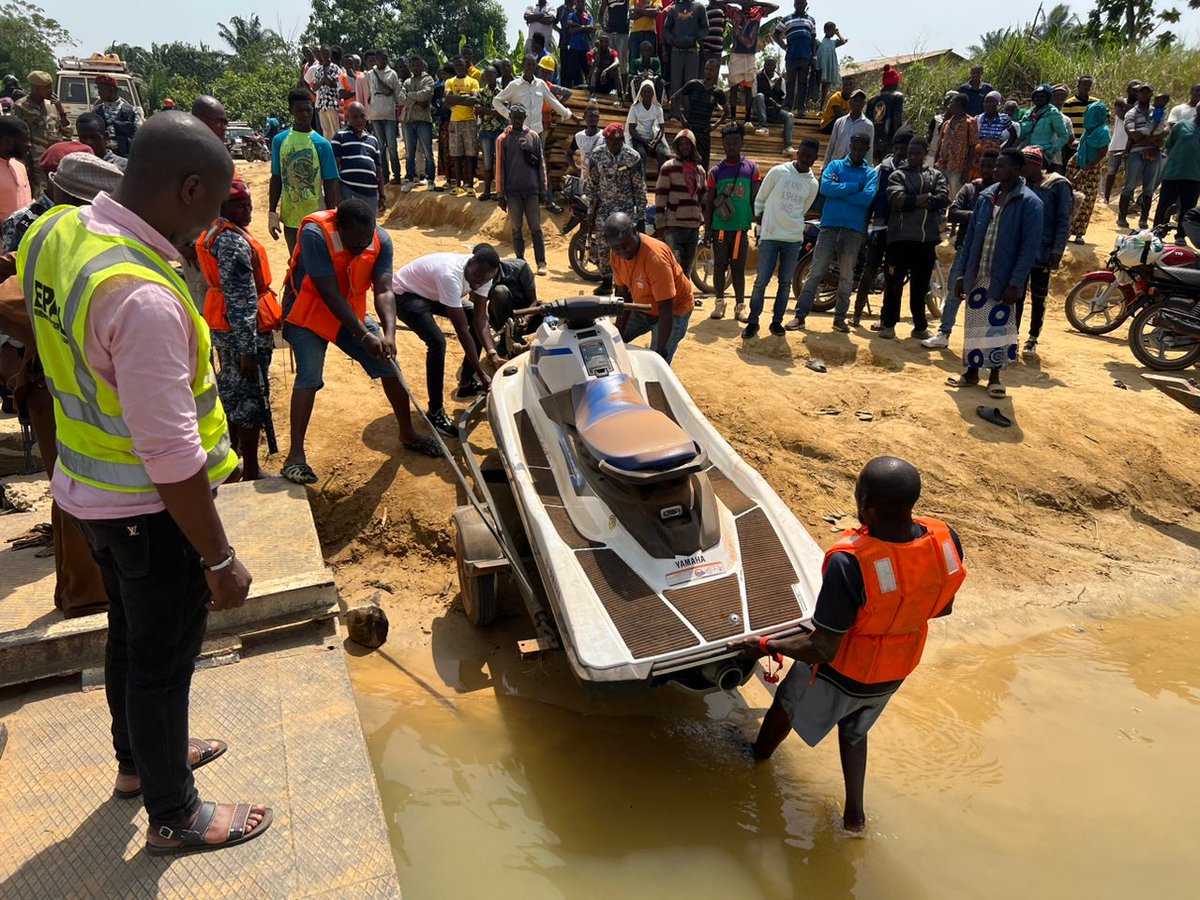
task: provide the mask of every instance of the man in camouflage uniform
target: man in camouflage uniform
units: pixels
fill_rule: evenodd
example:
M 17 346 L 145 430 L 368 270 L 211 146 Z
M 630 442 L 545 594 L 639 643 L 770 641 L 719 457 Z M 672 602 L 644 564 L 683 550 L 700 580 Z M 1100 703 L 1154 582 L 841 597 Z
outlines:
M 626 144 L 624 127 L 618 123 L 612 123 L 603 130 L 604 142 L 592 152 L 589 165 L 589 192 L 591 199 L 591 208 L 587 225 L 591 238 L 593 250 L 597 257 L 602 279 L 594 293 L 598 295 L 610 294 L 612 290 L 612 275 L 609 242 L 605 239 L 602 228 L 596 228 L 597 222 L 605 222 L 612 213 L 625 212 L 637 224 L 638 230 L 644 232 L 647 200 L 646 196 L 644 164 L 639 153 Z
M 28 78 L 30 89 L 29 93 L 13 104 L 12 115 L 24 122 L 29 128 L 31 136 L 28 155 L 24 161 L 33 193 L 37 195 L 46 188 L 48 181 L 46 175 L 35 163 L 52 144 L 71 139 L 73 132 L 72 126 L 60 100 L 52 91 L 52 77 L 44 71 L 32 71 Z
M 249 190 L 241 180 L 233 180 L 228 198 L 221 208 L 221 216 L 196 244 L 204 245 L 216 263 L 219 284 L 211 285 L 223 294 L 228 330 L 212 329 L 212 341 L 218 357 L 217 388 L 243 463 L 243 481 L 261 478 L 258 456 L 259 435 L 267 422 L 266 404 L 269 400 L 268 373 L 272 357 L 273 343 L 272 332 L 259 332 L 259 290 L 254 273 L 254 249 L 245 235 L 253 214 Z M 212 240 L 208 235 L 223 224 L 227 226 Z

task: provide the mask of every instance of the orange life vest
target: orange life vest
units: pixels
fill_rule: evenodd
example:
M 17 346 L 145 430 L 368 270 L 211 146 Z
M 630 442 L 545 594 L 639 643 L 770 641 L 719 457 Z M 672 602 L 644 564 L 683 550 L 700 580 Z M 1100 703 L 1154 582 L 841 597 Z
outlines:
M 221 285 L 218 263 L 212 251 L 216 240 L 225 230 L 233 230 L 244 238 L 251 247 L 253 274 L 258 296 L 258 332 L 264 333 L 280 329 L 282 320 L 282 310 L 275 294 L 271 287 L 271 276 L 267 254 L 264 247 L 246 231 L 227 219 L 221 218 L 196 242 L 197 258 L 208 287 L 204 304 L 203 314 L 212 331 L 229 331 L 225 297 Z
M 849 553 L 857 559 L 864 579 L 866 601 L 849 631 L 845 634 L 831 667 L 849 678 L 868 684 L 904 679 L 918 666 L 927 637 L 928 620 L 947 608 L 967 575 L 947 524 L 933 518 L 915 518 L 928 532 L 920 538 L 906 543 L 892 543 L 870 537 L 863 528 L 848 530 L 826 555 L 823 571 L 835 553 Z
M 373 272 L 380 250 L 380 242 L 376 230 L 372 245 L 355 257 L 344 246 L 336 227 L 336 210 L 326 210 L 309 215 L 301 222 L 296 245 L 290 262 L 286 285 L 297 297 L 286 317 L 287 322 L 308 329 L 330 342 L 336 342 L 341 323 L 322 298 L 312 279 L 306 275 L 300 285 L 295 285 L 295 269 L 301 253 L 300 233 L 308 223 L 315 223 L 323 232 L 332 261 L 339 288 L 360 322 L 365 320 L 367 294 L 373 284 Z

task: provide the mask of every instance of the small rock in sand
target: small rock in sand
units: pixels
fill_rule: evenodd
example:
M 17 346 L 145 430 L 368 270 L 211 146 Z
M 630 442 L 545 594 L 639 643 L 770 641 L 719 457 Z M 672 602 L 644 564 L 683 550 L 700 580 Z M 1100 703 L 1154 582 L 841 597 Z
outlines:
M 385 612 L 377 606 L 371 605 L 348 610 L 346 617 L 346 623 L 350 639 L 363 646 L 373 649 L 380 647 L 386 642 L 389 626 Z

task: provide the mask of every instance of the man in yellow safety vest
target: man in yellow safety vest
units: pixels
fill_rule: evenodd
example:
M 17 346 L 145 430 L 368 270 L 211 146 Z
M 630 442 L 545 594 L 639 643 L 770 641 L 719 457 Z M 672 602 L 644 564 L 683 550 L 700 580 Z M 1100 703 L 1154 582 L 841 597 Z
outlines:
M 225 743 L 188 738 L 188 698 L 194 663 L 203 639 L 208 611 L 241 606 L 252 579 L 228 542 L 213 500 L 214 489 L 238 467 L 210 365 L 210 331 L 170 262 L 212 222 L 229 190 L 234 167 L 223 145 L 196 117 L 167 111 L 149 119 L 134 138 L 123 183 L 112 194 L 98 193 L 91 207 L 55 207 L 33 225 L 20 244 L 17 266 L 56 415 L 58 456 L 51 484 L 56 502 L 77 519 L 102 572 L 110 603 L 105 675 L 118 773 L 114 794 L 123 798 L 142 797 L 150 819 L 146 845 L 149 855 L 170 855 L 233 845 L 259 836 L 271 823 L 271 811 L 262 805 L 201 802 L 191 772 L 225 753 Z

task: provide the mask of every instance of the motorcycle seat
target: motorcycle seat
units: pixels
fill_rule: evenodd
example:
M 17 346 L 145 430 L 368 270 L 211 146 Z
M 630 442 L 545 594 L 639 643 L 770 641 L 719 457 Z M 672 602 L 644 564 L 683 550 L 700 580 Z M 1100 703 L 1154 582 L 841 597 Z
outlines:
M 1189 267 L 1171 267 L 1157 266 L 1154 275 L 1154 280 L 1180 284 L 1192 288 L 1200 288 L 1200 269 Z
M 669 417 L 648 405 L 631 376 L 624 374 L 615 374 L 594 379 L 574 386 L 572 393 L 576 427 L 581 442 L 592 457 L 617 469 L 634 472 L 667 470 L 691 462 L 700 454 L 695 442 Z

